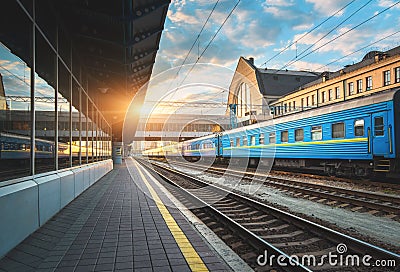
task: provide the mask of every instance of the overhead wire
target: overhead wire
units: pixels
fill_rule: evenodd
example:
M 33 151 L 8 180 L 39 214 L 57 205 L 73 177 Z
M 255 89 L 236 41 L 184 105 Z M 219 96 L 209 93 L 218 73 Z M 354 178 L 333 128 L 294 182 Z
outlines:
M 176 79 L 176 78 L 179 74 L 183 66 L 187 60 L 194 47 L 199 40 L 202 33 L 204 29 L 215 10 L 220 0 L 217 0 L 207 18 L 198 34 L 191 47 L 187 53 L 182 63 L 179 67 L 178 70 L 175 75 L 174 80 Z M 170 85 L 168 89 L 170 89 L 170 88 L 172 84 L 172 80 L 170 84 Z
M 353 27 L 344 32 L 328 41 L 309 52 L 303 56 L 299 58 L 295 59 L 293 59 L 286 64 L 281 68 L 278 70 L 282 70 L 289 66 L 306 57 L 320 49 L 331 43 L 354 30 L 368 22 L 387 11 L 400 3 L 400 1 L 397 1 L 388 7 L 376 13 L 372 16 Z
M 317 25 L 305 33 L 299 38 L 296 40 L 292 42 L 283 49 L 264 62 L 265 63 L 261 64 L 261 67 L 265 65 L 269 62 L 277 57 L 290 48 L 295 44 L 300 41 L 307 36 L 324 24 L 331 19 L 341 12 L 357 0 L 353 0 L 341 8 L 337 10 L 327 18 Z
M 348 57 L 365 49 L 380 42 L 393 36 L 400 33 L 400 29 L 399 31 L 397 31 L 384 37 L 377 40 L 376 41 L 369 44 L 354 51 L 342 57 L 328 63 L 315 69 L 314 71 L 316 71 L 328 66 L 332 64 L 340 61 Z
M 352 17 L 368 4 L 373 0 L 370 0 L 366 3 L 365 3 L 359 8 L 350 15 L 348 16 L 332 29 L 320 39 L 317 42 L 323 39 L 323 38 L 327 36 L 331 33 L 341 25 Z M 347 7 L 355 1 L 352 1 L 347 4 L 333 13 L 326 19 L 322 22 L 316 27 L 313 28 L 304 35 L 305 36 L 309 34 L 315 30 L 320 26 L 325 23 L 331 18 L 335 16 L 337 14 L 342 11 Z M 288 66 L 296 62 L 295 60 L 300 56 L 296 54 L 296 58 L 294 58 L 288 63 L 283 67 L 279 69 L 274 69 L 277 70 L 273 73 L 270 75 L 274 75 L 286 68 Z M 305 53 L 308 50 L 313 47 L 316 43 L 316 42 L 315 42 L 305 50 L 303 50 L 300 54 L 300 55 Z M 266 63 L 272 59 L 271 57 L 270 59 L 265 62 L 261 65 L 261 67 L 265 65 Z M 250 73 L 246 75 L 243 75 L 243 77 L 250 75 Z M 298 40 L 294 42 L 293 41 L 292 45 L 298 41 Z
M 204 54 L 212 43 L 223 27 L 233 13 L 234 12 L 241 1 L 242 0 L 238 0 L 231 10 L 222 23 L 218 29 L 214 34 L 202 52 L 198 57 L 196 61 L 191 67 L 190 69 L 186 74 L 184 78 L 181 82 L 177 89 L 182 85 L 199 61 Z

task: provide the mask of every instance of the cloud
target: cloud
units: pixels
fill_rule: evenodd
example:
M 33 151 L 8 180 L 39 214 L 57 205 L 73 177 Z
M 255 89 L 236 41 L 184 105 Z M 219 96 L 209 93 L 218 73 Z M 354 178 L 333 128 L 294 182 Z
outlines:
M 386 8 L 391 6 L 395 4 L 395 1 L 393 0 L 379 0 L 378 2 L 378 6 Z M 400 6 L 398 3 L 393 7 L 396 8 L 400 8 Z
M 294 1 L 292 0 L 289 1 L 285 0 L 266 0 L 263 5 L 266 6 L 276 6 L 285 7 L 292 6 L 294 5 Z
M 183 9 L 186 5 L 186 0 L 172 0 L 171 5 L 172 6 L 177 10 L 179 11 Z
M 320 72 L 321 68 L 320 67 L 322 66 L 321 63 L 312 62 L 302 61 L 298 61 L 294 63 L 290 66 L 290 69 L 305 71 L 316 71 Z
M 310 3 L 314 6 L 314 10 L 318 13 L 322 14 L 323 15 L 330 15 L 332 14 L 343 7 L 351 1 L 349 0 L 337 0 L 333 1 L 319 0 L 304 0 L 308 3 Z M 338 14 L 338 16 L 343 15 L 343 10 L 342 12 Z
M 172 23 L 174 23 L 178 25 L 185 24 L 199 25 L 200 24 L 199 19 L 194 16 L 192 16 L 181 11 L 174 12 L 170 10 L 167 13 L 168 18 L 170 19 Z

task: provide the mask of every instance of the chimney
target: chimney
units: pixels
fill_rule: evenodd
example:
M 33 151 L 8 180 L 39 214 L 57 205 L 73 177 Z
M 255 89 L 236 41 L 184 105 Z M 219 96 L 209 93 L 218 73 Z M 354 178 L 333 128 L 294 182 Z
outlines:
M 253 66 L 254 64 L 254 59 L 255 58 L 251 57 L 250 56 L 249 61 Z

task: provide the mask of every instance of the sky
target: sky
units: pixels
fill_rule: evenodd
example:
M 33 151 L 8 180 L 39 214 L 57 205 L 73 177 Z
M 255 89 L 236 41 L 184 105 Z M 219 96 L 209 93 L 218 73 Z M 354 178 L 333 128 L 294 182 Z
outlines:
M 172 0 L 168 10 L 160 45 L 146 97 L 146 101 L 174 101 L 224 103 L 227 97 L 229 85 L 240 56 L 254 58 L 257 67 L 315 71 L 335 71 L 346 65 L 360 61 L 367 52 L 374 50 L 384 51 L 400 45 L 400 33 L 395 34 L 400 24 L 400 1 L 384 0 L 242 0 L 211 43 L 212 38 L 237 2 L 237 0 L 188 0 Z M 29 94 L 29 68 L 17 58 L 13 57 L 4 46 L 0 46 L 0 68 L 8 94 L 23 95 Z M 54 91 L 39 78 L 37 82 L 37 91 L 39 96 L 47 96 Z M 206 113 L 223 113 L 226 108 L 222 108 L 217 112 L 213 109 L 194 109 L 190 107 L 174 108 L 168 110 L 192 112 L 196 110 Z M 215 5 L 214 11 L 190 54 L 188 53 L 206 20 Z M 28 103 L 13 103 L 13 108 L 26 108 Z M 153 111 L 155 103 L 147 102 L 150 106 L 143 109 Z M 197 65 L 192 67 L 199 55 L 202 55 Z M 158 107 L 158 110 L 165 111 L 165 107 Z M 188 54 L 184 67 L 180 68 Z M 384 10 L 397 3 L 392 9 Z M 45 109 L 47 105 L 40 105 Z
M 222 73 L 229 79 L 224 78 L 220 83 L 217 79 L 214 83 L 224 88 L 228 87 L 240 56 L 255 58 L 256 66 L 266 68 L 318 71 L 336 71 L 346 65 L 359 62 L 367 52 L 374 50 L 384 51 L 400 45 L 400 33 L 396 33 L 400 24 L 400 1 L 385 0 L 241 0 L 239 4 L 198 62 L 222 67 L 231 71 Z M 161 74 L 168 79 L 164 83 L 174 95 L 166 96 L 166 90 L 160 91 L 158 87 L 148 89 L 147 100 L 157 100 L 157 93 L 163 94 L 158 99 L 193 101 L 211 101 L 215 92 L 206 89 L 202 95 L 197 91 L 192 93 L 188 88 L 183 92 L 177 92 L 175 88 L 187 84 L 181 80 L 186 76 L 184 70 L 190 70 L 189 68 L 203 51 L 236 3 L 236 0 L 220 0 L 216 7 L 192 51 L 185 63 L 185 68 L 176 76 L 177 71 L 184 60 L 216 2 L 203 0 L 172 0 L 168 12 L 152 77 L 157 82 Z M 195 73 L 191 72 L 188 77 L 197 78 Z M 399 3 L 386 11 L 383 10 L 397 3 Z M 195 100 L 187 100 L 188 95 Z M 161 86 L 159 81 L 156 85 Z
M 242 0 L 199 62 L 218 64 L 235 70 L 239 56 L 254 57 L 256 65 L 260 65 L 332 15 L 347 5 L 347 7 L 338 13 L 286 51 L 266 64 L 269 68 L 280 68 L 299 54 L 327 33 L 331 32 L 315 46 L 311 50 L 340 35 L 397 2 L 392 0 L 299 0 Z M 184 59 L 216 1 L 196 0 L 173 0 L 169 8 L 153 74 L 181 65 Z M 330 62 L 346 55 L 379 39 L 398 31 L 400 20 L 400 3 L 390 9 L 312 54 L 298 61 L 288 68 L 293 69 L 314 70 Z M 199 49 L 202 51 L 235 4 L 237 0 L 220 0 L 207 25 L 186 64 L 192 63 L 197 59 Z M 371 46 L 341 61 L 321 69 L 324 70 L 335 70 L 344 65 L 359 61 L 367 52 L 376 49 L 384 50 L 400 45 L 400 35 L 398 34 Z

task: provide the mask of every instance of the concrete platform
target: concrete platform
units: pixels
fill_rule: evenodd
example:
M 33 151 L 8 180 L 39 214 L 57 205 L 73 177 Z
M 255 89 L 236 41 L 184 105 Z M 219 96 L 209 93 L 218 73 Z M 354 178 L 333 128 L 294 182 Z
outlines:
M 183 271 L 232 271 L 229 267 L 209 245 L 193 226 L 174 205 L 170 199 L 157 187 L 149 176 L 137 166 L 136 171 L 130 174 L 125 165 L 116 167 L 111 172 L 94 184 L 0 260 L 0 271 Z

